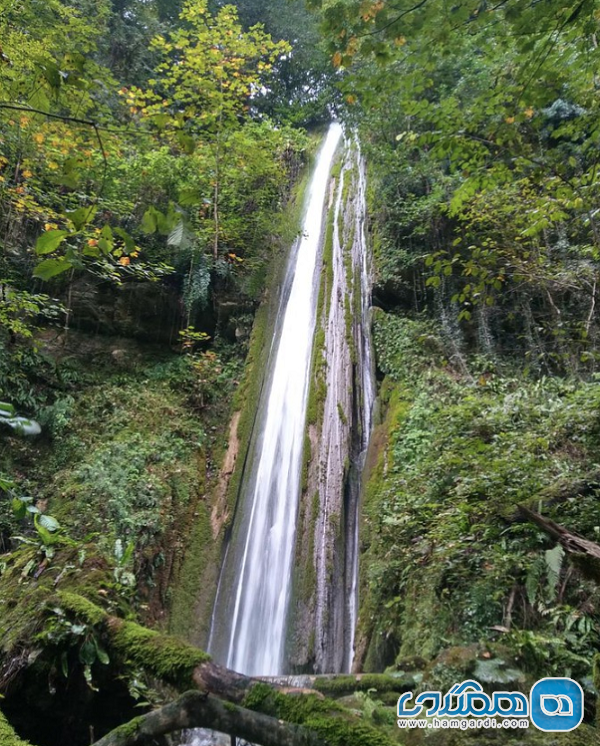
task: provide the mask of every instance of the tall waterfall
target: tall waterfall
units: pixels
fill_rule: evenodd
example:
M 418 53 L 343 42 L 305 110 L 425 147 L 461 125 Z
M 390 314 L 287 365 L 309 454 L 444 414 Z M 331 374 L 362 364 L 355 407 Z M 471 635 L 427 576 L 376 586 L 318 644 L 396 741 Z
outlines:
M 365 170 L 358 143 L 349 139 L 346 145 L 333 202 L 332 218 L 325 245 L 321 295 L 323 301 L 318 310 L 316 339 L 319 347 L 316 351 L 313 386 L 321 392 L 318 411 L 307 429 L 310 446 L 310 460 L 306 475 L 298 531 L 294 597 L 288 622 L 288 665 L 294 671 L 325 673 L 350 671 L 354 655 L 354 634 L 357 618 L 358 572 L 358 512 L 361 476 L 370 434 L 374 393 L 374 381 L 370 334 L 370 297 L 371 279 L 365 235 L 366 197 Z
M 256 438 L 249 468 L 243 478 L 241 507 L 237 517 L 235 540 L 229 543 L 216 602 L 209 648 L 216 659 L 237 671 L 252 675 L 274 675 L 282 672 L 287 612 L 290 595 L 303 446 L 319 277 L 317 262 L 320 253 L 326 197 L 333 158 L 342 134 L 341 125 L 332 123 L 319 154 L 310 185 L 301 237 L 291 259 L 294 263 L 287 297 L 282 300 L 278 338 L 271 351 L 270 375 L 266 381 L 255 427 Z

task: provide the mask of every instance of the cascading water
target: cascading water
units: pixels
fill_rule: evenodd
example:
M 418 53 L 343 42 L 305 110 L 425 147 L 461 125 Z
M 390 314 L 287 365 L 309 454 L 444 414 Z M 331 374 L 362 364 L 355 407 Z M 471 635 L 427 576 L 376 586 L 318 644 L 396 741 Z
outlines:
M 325 232 L 323 222 L 332 164 L 342 133 L 341 125 L 332 123 L 318 157 L 309 189 L 302 234 L 292 252 L 280 303 L 279 314 L 243 476 L 232 536 L 229 540 L 217 592 L 208 649 L 216 661 L 244 674 L 272 677 L 298 667 L 290 654 L 292 637 L 311 638 L 321 651 L 312 655 L 312 670 L 334 672 L 351 668 L 357 603 L 358 545 L 358 505 L 360 474 L 370 431 L 374 389 L 369 331 L 370 281 L 365 235 L 365 172 L 358 145 L 347 142 L 340 176 L 328 196 L 334 224 Z M 301 474 L 306 433 L 319 444 L 311 449 L 311 468 L 320 501 L 308 541 L 307 563 L 314 567 L 312 599 L 298 626 L 298 599 L 290 616 L 288 608 L 301 545 L 306 535 L 301 523 L 296 526 L 299 513 L 306 517 L 306 488 L 300 512 Z M 326 363 L 326 391 L 320 427 L 306 423 L 317 315 L 324 341 L 321 353 Z M 217 743 L 203 731 L 186 735 L 189 746 Z M 319 259 L 327 252 L 331 271 L 322 273 Z M 337 593 L 331 593 L 331 572 L 336 573 Z M 321 297 L 327 300 L 317 308 L 320 281 L 324 282 Z M 349 180 L 349 189 L 344 189 L 344 177 Z
M 350 585 L 348 596 L 348 621 L 349 641 L 346 652 L 346 670 L 351 671 L 354 654 L 354 645 L 358 608 L 359 504 L 360 483 L 373 423 L 373 409 L 376 393 L 371 334 L 371 292 L 372 278 L 365 230 L 366 214 L 366 176 L 365 165 L 357 142 L 356 147 L 356 160 L 358 172 L 358 182 L 355 189 L 354 224 L 352 254 L 360 275 L 360 316 L 355 319 L 354 334 L 354 342 L 356 353 L 356 368 L 359 379 L 360 398 L 358 415 L 360 419 L 360 427 L 354 429 L 357 433 L 356 446 L 356 477 L 351 486 L 349 503 L 350 517 L 347 554 Z
M 236 541 L 231 544 L 226 558 L 223 578 L 234 579 L 230 589 L 221 582 L 214 614 L 210 648 L 215 658 L 236 671 L 252 675 L 271 675 L 281 673 L 287 610 L 290 592 L 302 454 L 318 285 L 317 261 L 321 242 L 325 199 L 333 158 L 341 136 L 341 125 L 332 123 L 320 152 L 310 186 L 302 233 L 293 257 L 295 264 L 288 298 L 283 308 L 278 344 L 272 349 L 272 374 L 264 390 L 265 400 L 259 410 L 259 419 L 255 426 L 258 435 L 253 462 L 245 478 L 244 491 Z
M 305 481 L 297 551 L 298 556 L 294 600 L 289 622 L 289 662 L 292 670 L 322 673 L 336 673 L 350 670 L 352 666 L 358 590 L 358 511 L 361 475 L 370 433 L 374 392 L 370 332 L 370 276 L 365 233 L 365 170 L 358 143 L 348 139 L 336 186 L 333 213 L 324 249 L 324 266 L 319 313 L 314 385 L 322 402 L 308 427 L 310 460 Z

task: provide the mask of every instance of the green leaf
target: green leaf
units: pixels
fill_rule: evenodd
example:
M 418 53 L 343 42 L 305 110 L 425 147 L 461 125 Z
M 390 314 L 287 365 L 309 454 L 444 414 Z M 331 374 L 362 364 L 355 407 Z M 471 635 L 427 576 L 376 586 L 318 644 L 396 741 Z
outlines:
M 544 556 L 546 565 L 548 588 L 550 596 L 554 598 L 560 575 L 564 556 L 564 551 L 561 545 L 557 544 L 552 550 L 547 550 Z
M 48 259 L 40 263 L 35 269 L 33 273 L 33 276 L 46 281 L 57 275 L 62 273 L 72 268 L 71 262 L 63 258 L 61 259 Z
M 54 517 L 44 514 L 40 514 L 39 519 L 39 523 L 46 529 L 51 532 L 57 531 L 60 527 L 59 523 Z
M 101 647 L 95 638 L 93 638 L 93 642 L 94 642 L 97 659 L 101 664 L 106 665 L 110 664 L 110 659 L 108 655 L 105 650 Z
M 82 207 L 70 212 L 66 212 L 66 216 L 70 219 L 74 226 L 76 231 L 79 231 L 88 224 L 92 222 L 97 211 L 97 206 L 90 206 L 88 207 Z
M 96 648 L 92 640 L 88 639 L 84 641 L 79 650 L 79 658 L 80 662 L 86 665 L 91 666 L 95 662 L 97 657 Z
M 44 233 L 36 240 L 35 250 L 38 255 L 43 255 L 55 251 L 69 233 L 67 230 L 52 230 Z
M 157 223 L 156 212 L 155 208 L 150 207 L 144 214 L 142 219 L 141 228 L 145 233 L 152 234 L 156 232 L 157 228 Z
M 43 74 L 45 79 L 51 88 L 57 90 L 60 88 L 62 81 L 62 77 L 60 71 L 58 67 L 54 62 L 48 62 L 43 65 Z
M 9 416 L 15 416 L 15 411 L 14 406 L 8 403 L 0 402 L 0 416 L 8 415 Z
M 11 506 L 14 514 L 17 519 L 23 519 L 26 515 L 27 511 L 25 502 L 24 502 L 18 498 L 14 498 L 11 502 Z
M 98 691 L 98 688 L 93 685 L 91 669 L 89 665 L 85 665 L 83 671 L 86 682 L 90 689 L 94 691 Z
M 114 233 L 122 239 L 125 245 L 125 248 L 128 253 L 135 250 L 136 246 L 134 239 L 130 235 L 127 231 L 119 227 L 115 227 Z
M 14 482 L 10 480 L 0 477 L 0 490 L 6 491 L 10 491 L 12 489 L 16 486 Z
M 182 206 L 193 206 L 199 203 L 202 198 L 200 192 L 195 188 L 187 188 L 180 191 L 179 196 L 179 204 Z
M 187 155 L 191 155 L 194 151 L 196 146 L 194 139 L 190 136 L 181 132 L 177 133 L 177 139 L 182 149 Z
M 38 515 L 34 515 L 34 525 L 44 545 L 48 546 L 54 544 L 58 540 L 50 531 L 40 524 L 40 520 L 41 514 L 36 514 Z

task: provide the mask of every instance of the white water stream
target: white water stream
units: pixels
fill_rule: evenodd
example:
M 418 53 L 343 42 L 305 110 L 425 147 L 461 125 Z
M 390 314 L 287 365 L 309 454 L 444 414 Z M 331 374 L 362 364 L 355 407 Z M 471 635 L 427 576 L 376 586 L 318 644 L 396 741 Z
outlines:
M 342 134 L 341 125 L 332 123 L 320 151 L 309 187 L 301 237 L 291 259 L 294 263 L 289 292 L 280 309 L 281 323 L 269 366 L 271 374 L 267 380 L 255 428 L 258 437 L 248 475 L 244 483 L 236 540 L 230 544 L 216 604 L 209 648 L 218 661 L 237 671 L 252 675 L 272 675 L 281 673 L 287 612 L 292 575 L 292 562 L 300 486 L 300 476 L 319 278 L 317 262 L 320 255 L 327 191 L 333 159 Z

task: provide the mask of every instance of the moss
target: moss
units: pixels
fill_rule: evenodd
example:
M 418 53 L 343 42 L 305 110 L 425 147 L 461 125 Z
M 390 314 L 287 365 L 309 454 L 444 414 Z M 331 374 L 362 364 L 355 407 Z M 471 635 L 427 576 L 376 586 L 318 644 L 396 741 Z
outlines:
M 131 662 L 151 672 L 162 680 L 179 688 L 193 687 L 192 675 L 195 667 L 211 659 L 207 653 L 171 637 L 167 637 L 132 622 L 120 621 L 110 631 L 111 647 L 120 654 L 125 661 Z
M 358 675 L 339 675 L 334 678 L 315 678 L 313 685 L 316 691 L 332 696 L 361 691 L 375 690 L 379 693 L 384 691 L 401 693 L 413 689 L 415 682 L 411 677 L 400 677 L 383 674 L 360 674 Z
M 108 617 L 107 613 L 101 608 L 87 599 L 82 595 L 66 591 L 58 593 L 58 601 L 63 609 L 71 612 L 80 619 L 84 620 L 92 626 L 98 626 L 105 622 Z
M 207 591 L 211 583 L 215 590 L 218 579 L 218 556 L 219 542 L 214 540 L 208 503 L 201 501 L 194 515 L 194 524 L 186 548 L 184 561 L 180 573 L 172 586 L 171 602 L 169 618 L 169 631 L 186 639 L 199 640 L 206 639 L 213 594 Z M 198 608 L 201 603 L 202 611 Z
M 0 710 L 0 742 L 1 746 L 29 746 L 29 742 L 18 737 Z
M 312 450 L 311 441 L 307 432 L 304 437 L 303 454 L 302 474 L 301 483 L 301 492 L 305 493 L 308 487 L 308 482 L 309 468 L 312 458 Z
M 359 720 L 343 707 L 334 701 L 322 698 L 317 695 L 307 695 L 300 697 L 288 696 L 274 691 L 268 685 L 258 684 L 250 689 L 243 703 L 248 709 L 258 711 L 289 722 L 304 726 L 314 731 L 325 740 L 329 746 L 389 746 L 395 742 L 391 737 L 365 722 Z
M 143 724 L 144 720 L 143 716 L 139 716 L 126 723 L 122 725 L 117 727 L 113 732 L 115 737 L 125 738 L 126 737 L 132 737 L 136 736 L 141 725 Z
M 107 636 L 109 647 L 117 653 L 126 662 L 131 662 L 143 669 L 151 672 L 162 680 L 179 688 L 193 686 L 192 675 L 195 667 L 211 659 L 209 655 L 203 651 L 173 637 L 166 636 L 133 622 L 112 617 L 102 609 L 88 600 L 71 592 L 59 592 L 54 600 L 63 608 L 100 630 Z

